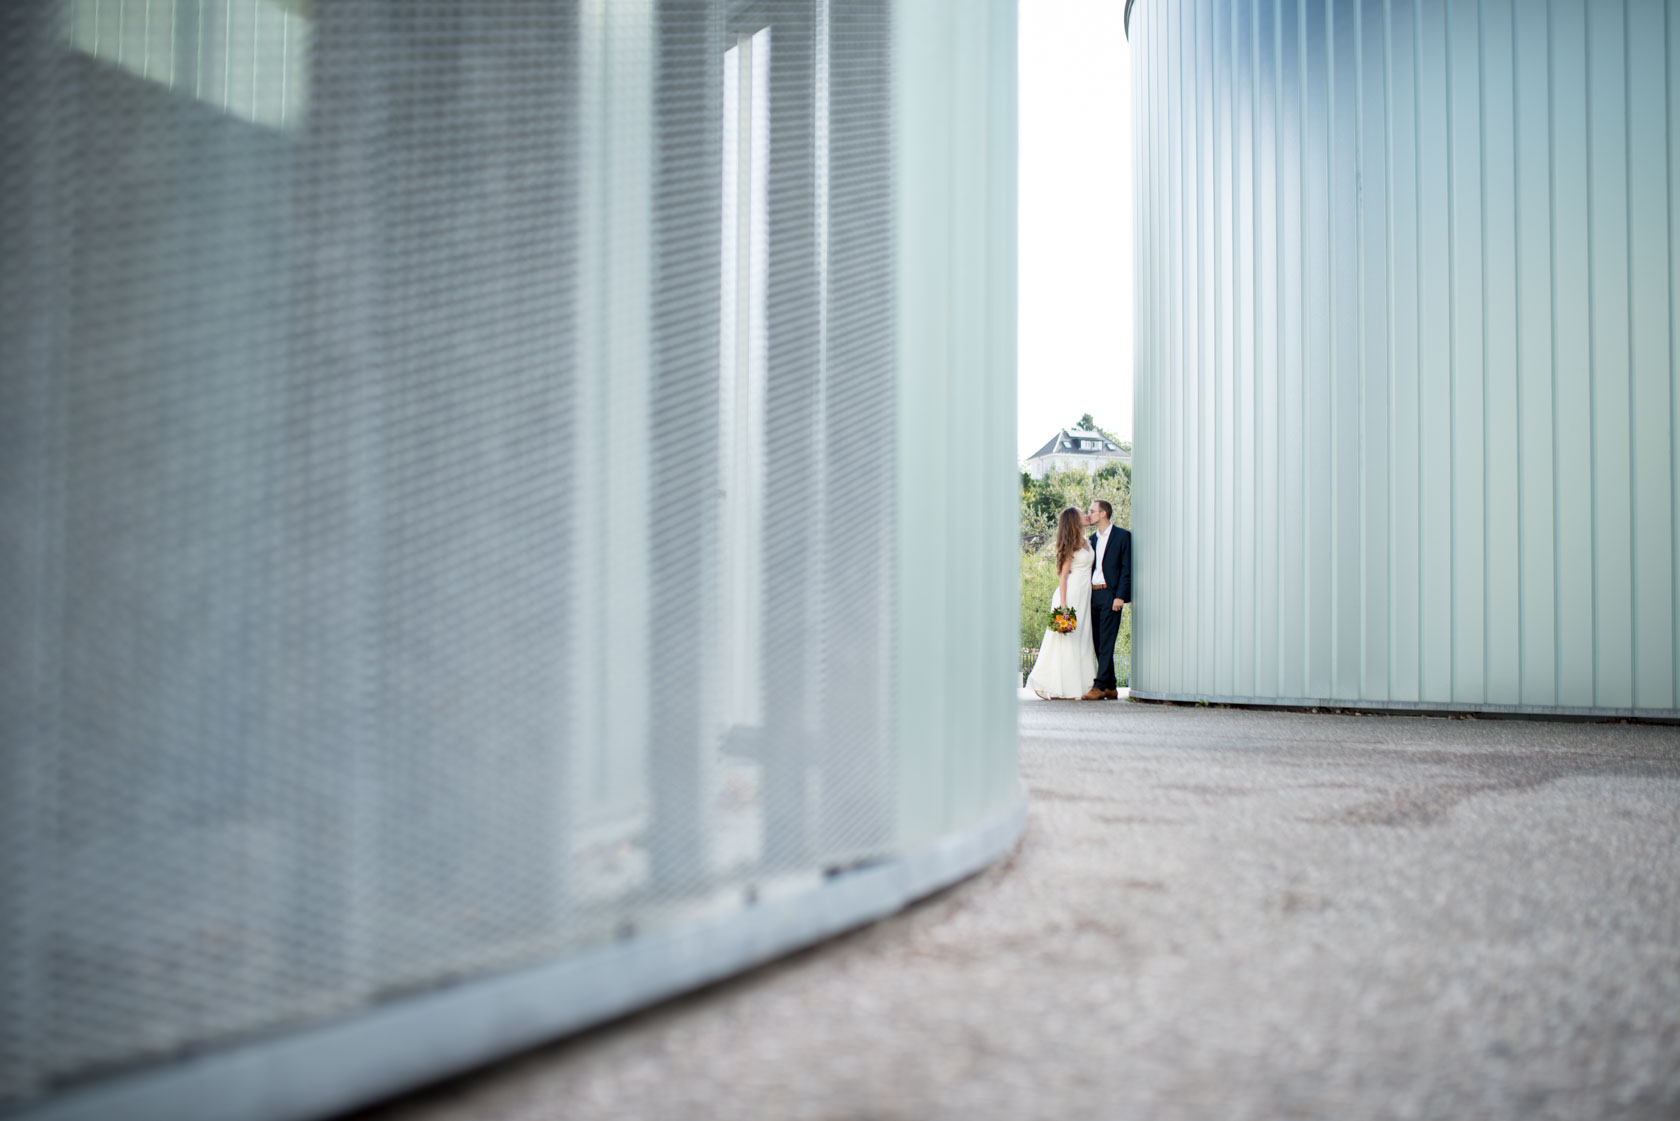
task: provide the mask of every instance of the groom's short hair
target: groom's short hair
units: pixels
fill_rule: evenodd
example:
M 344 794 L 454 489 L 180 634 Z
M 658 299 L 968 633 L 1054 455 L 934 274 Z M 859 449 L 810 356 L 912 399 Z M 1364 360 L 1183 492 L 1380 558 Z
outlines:
M 1110 502 L 1099 498 L 1094 500 L 1093 504 L 1101 508 L 1105 517 L 1112 521 L 1113 517 L 1113 508 Z

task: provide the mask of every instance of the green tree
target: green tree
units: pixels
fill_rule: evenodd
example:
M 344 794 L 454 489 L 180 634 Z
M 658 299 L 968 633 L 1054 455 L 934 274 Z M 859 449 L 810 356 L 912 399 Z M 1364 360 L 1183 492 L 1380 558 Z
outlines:
M 1131 472 L 1129 464 L 1111 463 L 1093 476 L 1081 470 L 1051 473 L 1039 480 L 1022 479 L 1020 535 L 1023 550 L 1041 546 L 1054 532 L 1055 522 L 1061 510 L 1068 506 L 1087 509 L 1093 499 L 1103 498 L 1113 505 L 1115 523 L 1129 528 L 1131 515 Z
M 1048 623 L 1051 601 L 1057 585 L 1057 577 L 1050 549 L 1040 548 L 1021 554 L 1020 613 L 1020 633 L 1023 656 L 1022 673 L 1030 671 L 1031 661 L 1030 653 L 1036 653 Z
M 1087 413 L 1082 416 L 1079 427 L 1100 434 L 1130 454 L 1131 448 L 1131 442 L 1121 440 L 1108 430 L 1096 424 L 1091 414 Z

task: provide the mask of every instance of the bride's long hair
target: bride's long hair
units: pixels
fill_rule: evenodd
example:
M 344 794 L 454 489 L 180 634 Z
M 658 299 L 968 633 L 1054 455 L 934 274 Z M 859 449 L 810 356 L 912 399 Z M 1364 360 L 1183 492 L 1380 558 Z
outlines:
M 1082 512 L 1076 507 L 1069 507 L 1064 509 L 1059 516 L 1055 547 L 1056 570 L 1059 574 L 1062 567 L 1084 544 L 1084 529 Z

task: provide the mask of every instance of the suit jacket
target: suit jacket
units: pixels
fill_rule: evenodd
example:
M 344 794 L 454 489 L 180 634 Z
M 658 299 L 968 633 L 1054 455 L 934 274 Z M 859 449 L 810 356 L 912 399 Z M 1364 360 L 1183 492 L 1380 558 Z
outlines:
M 1131 562 L 1130 557 L 1131 535 L 1129 530 L 1116 525 L 1111 528 L 1107 551 L 1101 559 L 1101 574 L 1093 574 L 1093 582 L 1101 582 L 1107 585 L 1107 590 L 1114 596 L 1127 603 L 1131 603 Z M 1099 537 L 1098 533 L 1092 533 L 1088 540 L 1093 550 L 1097 548 Z

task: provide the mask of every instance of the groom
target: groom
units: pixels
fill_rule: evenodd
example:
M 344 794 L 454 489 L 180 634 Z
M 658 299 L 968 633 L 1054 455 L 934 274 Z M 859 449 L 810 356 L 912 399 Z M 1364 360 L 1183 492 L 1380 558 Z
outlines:
M 1085 518 L 1086 524 L 1094 530 L 1089 540 L 1095 554 L 1091 590 L 1092 631 L 1097 663 L 1097 675 L 1090 690 L 1083 696 L 1084 700 L 1118 699 L 1114 659 L 1114 650 L 1125 605 L 1131 598 L 1130 530 L 1112 525 L 1112 505 L 1105 500 L 1097 499 L 1090 504 Z

